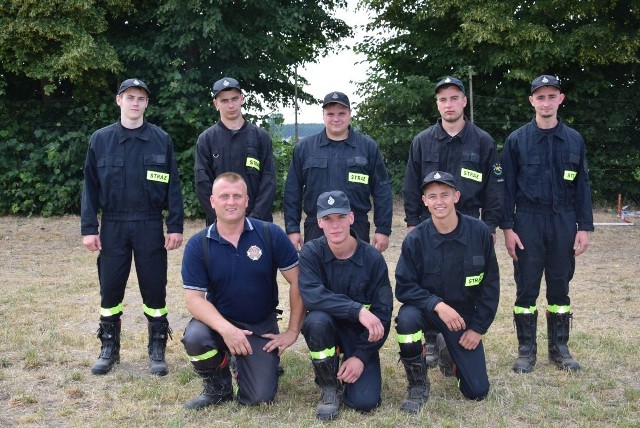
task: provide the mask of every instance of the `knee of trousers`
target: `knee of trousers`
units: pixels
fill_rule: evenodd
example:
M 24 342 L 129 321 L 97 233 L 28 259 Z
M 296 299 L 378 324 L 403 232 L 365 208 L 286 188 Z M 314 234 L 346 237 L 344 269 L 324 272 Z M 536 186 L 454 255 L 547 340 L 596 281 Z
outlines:
M 407 305 L 403 305 L 400 309 L 396 318 L 395 317 L 396 328 L 396 332 L 402 334 L 413 334 L 423 328 L 423 318 L 421 309 L 414 306 Z
M 335 321 L 328 313 L 320 311 L 310 311 L 307 315 L 304 321 L 302 331 L 308 346 L 311 351 L 320 351 L 335 346 L 336 336 Z
M 479 401 L 483 400 L 487 396 L 489 392 L 490 386 L 489 382 L 478 378 L 460 382 L 460 390 L 463 395 L 468 399 L 472 400 Z
M 194 319 L 192 319 L 187 326 L 183 334 L 181 341 L 183 344 L 187 355 L 192 356 L 197 356 L 218 348 L 218 346 L 213 335 L 213 330 L 203 323 Z
M 364 390 L 358 389 L 358 391 L 354 393 L 350 390 L 351 385 L 346 385 L 345 389 L 345 393 L 343 401 L 346 406 L 359 411 L 368 412 L 373 410 L 381 404 L 381 397 L 379 388 L 377 391 L 372 388 L 368 388 Z
M 260 374 L 257 373 L 247 374 L 239 367 L 238 385 L 239 386 L 237 396 L 238 403 L 244 405 L 249 405 L 270 404 L 275 398 L 278 387 L 278 380 L 277 365 L 274 364 L 273 371 L 269 370 Z

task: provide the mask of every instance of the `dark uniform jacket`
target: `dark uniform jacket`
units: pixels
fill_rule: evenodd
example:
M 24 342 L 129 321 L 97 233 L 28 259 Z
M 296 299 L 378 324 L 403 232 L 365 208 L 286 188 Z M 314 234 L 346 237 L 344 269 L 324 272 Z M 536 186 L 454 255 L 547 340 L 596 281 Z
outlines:
M 200 134 L 197 141 L 195 157 L 195 183 L 197 196 L 205 212 L 207 219 L 207 224 L 211 224 L 216 217 L 210 202 L 213 182 L 218 175 L 227 172 L 233 172 L 242 176 L 247 185 L 249 202 L 246 214 L 258 219 L 271 221 L 272 207 L 276 192 L 275 164 L 271 139 L 266 131 L 245 120 L 244 125 L 238 130 L 230 130 L 220 121 Z
M 284 205 L 285 228 L 288 234 L 300 232 L 301 207 L 307 217 L 307 221 L 316 221 L 317 203 L 318 196 L 325 191 L 340 190 L 347 195 L 356 221 L 366 220 L 371 207 L 371 196 L 373 196 L 375 232 L 390 235 L 391 231 L 393 202 L 390 181 L 385 165 L 378 147 L 373 139 L 355 131 L 349 126 L 349 137 L 343 141 L 333 141 L 328 138 L 325 131 L 302 140 L 295 146 L 285 186 Z
M 336 319 L 356 324 L 363 329 L 359 337 L 358 350 L 353 354 L 365 363 L 369 361 L 370 356 L 377 352 L 383 344 L 389 332 L 393 302 L 393 297 L 389 281 L 387 265 L 381 253 L 365 242 L 358 239 L 356 251 L 349 259 L 340 260 L 335 257 L 328 246 L 327 239 L 323 237 L 307 242 L 300 251 L 300 265 L 299 288 L 306 310 L 311 311 L 324 311 Z M 385 330 L 385 334 L 382 340 L 372 343 L 368 341 L 369 332 L 359 323 L 358 314 L 364 305 L 381 320 Z
M 489 134 L 472 123 L 465 120 L 465 126 L 458 135 L 451 137 L 442 127 L 442 118 L 436 124 L 423 131 L 415 137 L 410 147 L 403 189 L 406 226 L 414 226 L 431 216 L 421 199 L 422 194 L 420 187 L 425 176 L 434 171 L 443 171 L 451 173 L 456 178 L 456 186 L 461 194 L 460 199 L 455 208 L 465 214 L 477 217 L 480 209 L 482 209 L 482 218 L 493 233 L 498 225 L 502 207 L 503 184 L 494 141 Z
M 500 225 L 501 229 L 514 229 L 514 213 L 516 209 L 525 212 L 547 214 L 571 211 L 576 212 L 578 231 L 594 231 L 591 195 L 585 145 L 580 133 L 560 122 L 553 130 L 541 130 L 534 119 L 530 123 L 513 132 L 506 140 L 502 161 L 505 181 L 505 194 L 504 209 Z
M 102 219 L 115 221 L 148 220 L 162 219 L 162 210 L 168 210 L 166 221 L 167 233 L 183 233 L 184 214 L 180 180 L 172 142 L 168 134 L 158 127 L 145 121 L 139 130 L 127 130 L 118 122 L 96 131 L 91 137 L 84 168 L 84 184 L 81 206 L 81 235 L 98 235 L 98 211 L 102 209 Z M 137 135 L 133 140 L 128 134 Z
M 484 335 L 495 318 L 499 300 L 499 270 L 490 229 L 481 221 L 458 212 L 459 223 L 454 231 L 445 235 L 439 233 L 430 218 L 419 225 L 408 234 L 402 244 L 401 254 L 396 269 L 396 282 L 395 293 L 397 300 L 404 304 L 412 305 L 426 311 L 432 311 L 438 303 L 443 302 L 452 307 L 466 319 L 471 318 L 466 327 Z

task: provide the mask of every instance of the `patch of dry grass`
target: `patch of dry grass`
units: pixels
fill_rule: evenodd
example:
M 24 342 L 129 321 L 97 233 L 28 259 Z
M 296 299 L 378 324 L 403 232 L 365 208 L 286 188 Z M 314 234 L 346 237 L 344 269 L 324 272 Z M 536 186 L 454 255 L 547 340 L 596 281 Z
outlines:
M 134 271 L 126 294 L 122 341 L 122 363 L 110 374 L 100 377 L 91 375 L 89 368 L 98 354 L 99 342 L 95 336 L 98 318 L 99 296 L 94 255 L 82 248 L 78 217 L 54 218 L 0 217 L 0 426 L 39 427 L 141 427 L 145 426 L 188 427 L 214 426 L 239 427 L 322 426 L 313 416 L 319 391 L 315 385 L 303 338 L 284 357 L 285 371 L 275 405 L 247 408 L 231 403 L 196 413 L 182 410 L 182 403 L 201 391 L 200 380 L 194 376 L 179 340 L 189 317 L 183 302 L 180 274 L 182 249 L 170 252 L 168 298 L 173 339 L 168 346 L 169 375 L 163 378 L 152 377 L 147 371 L 146 328 Z M 640 225 L 625 227 L 599 227 L 593 235 L 590 249 L 579 258 L 571 292 L 574 315 L 571 349 L 584 368 L 578 375 L 555 370 L 546 359 L 546 323 L 541 318 L 538 335 L 539 350 L 538 365 L 531 375 L 517 375 L 510 370 L 517 348 L 511 313 L 515 293 L 511 263 L 500 238 L 496 246 L 502 274 L 501 304 L 496 321 L 484 339 L 492 390 L 485 402 L 469 402 L 462 397 L 451 378 L 444 378 L 437 370 L 429 372 L 433 387 L 430 400 L 418 416 L 403 414 L 398 409 L 406 387 L 393 330 L 382 351 L 383 371 L 383 405 L 367 416 L 344 408 L 334 426 L 409 427 L 417 426 L 468 427 L 591 426 L 639 426 L 640 416 L 640 313 L 637 309 L 640 305 Z M 397 206 L 391 245 L 385 254 L 392 277 L 404 232 L 401 207 Z M 190 237 L 201 228 L 201 221 L 187 223 L 185 237 Z M 598 222 L 616 221 L 613 213 L 597 213 Z M 282 286 L 281 299 L 286 304 L 286 286 Z M 276 223 L 282 224 L 282 216 L 276 216 Z

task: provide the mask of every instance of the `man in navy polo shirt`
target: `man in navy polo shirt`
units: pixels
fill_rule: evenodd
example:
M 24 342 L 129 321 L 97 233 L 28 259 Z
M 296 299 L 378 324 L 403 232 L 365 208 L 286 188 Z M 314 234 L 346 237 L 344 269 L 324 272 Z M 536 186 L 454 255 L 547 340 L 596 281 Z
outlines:
M 235 173 L 223 173 L 216 178 L 212 187 L 211 204 L 216 214 L 216 221 L 205 229 L 205 238 L 200 233 L 191 238 L 185 248 L 182 269 L 187 308 L 193 317 L 186 328 L 182 341 L 197 374 L 203 378 L 204 390 L 200 395 L 185 403 L 185 409 L 199 409 L 233 399 L 232 378 L 228 363 L 230 356 L 237 356 L 238 382 L 237 398 L 239 403 L 248 405 L 271 402 L 275 396 L 278 384 L 278 366 L 281 354 L 297 340 L 304 316 L 304 310 L 298 287 L 298 255 L 284 231 L 274 224 L 247 218 L 245 214 L 248 202 L 247 187 L 241 176 Z M 287 330 L 279 334 L 276 314 L 278 295 L 276 276 L 277 268 L 290 284 L 290 316 Z

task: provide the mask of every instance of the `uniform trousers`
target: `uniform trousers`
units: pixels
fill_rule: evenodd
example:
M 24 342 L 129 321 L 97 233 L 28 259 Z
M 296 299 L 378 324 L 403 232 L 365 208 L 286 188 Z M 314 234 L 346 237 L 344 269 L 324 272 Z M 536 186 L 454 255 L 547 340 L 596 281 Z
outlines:
M 569 211 L 551 214 L 533 213 L 520 210 L 515 214 L 514 223 L 514 230 L 518 235 L 524 247 L 524 251 L 516 248 L 518 260 L 513 262 L 516 287 L 516 297 L 515 306 L 526 308 L 536 306 L 536 300 L 540 292 L 541 280 L 544 272 L 546 287 L 546 297 L 548 305 L 570 305 L 569 290 L 569 282 L 572 278 L 575 270 L 575 259 L 573 247 L 577 229 L 575 212 Z
M 238 403 L 248 405 L 272 402 L 275 397 L 278 386 L 278 367 L 280 360 L 277 351 L 268 353 L 262 349 L 271 340 L 260 336 L 267 333 L 277 334 L 279 331 L 275 312 L 264 321 L 257 323 L 244 323 L 228 320 L 240 329 L 250 330 L 254 333 L 247 337 L 252 350 L 252 355 L 236 355 L 238 374 L 238 391 L 237 395 Z M 188 356 L 197 356 L 216 353 L 211 351 L 218 351 L 217 356 L 230 353 L 221 335 L 202 322 L 192 319 L 187 326 L 183 335 L 182 341 Z M 197 371 L 213 371 L 218 367 L 222 358 L 215 358 L 211 358 L 191 362 Z
M 362 342 L 364 334 L 368 335 L 367 331 L 361 324 L 339 320 L 322 311 L 311 311 L 307 315 L 303 324 L 302 332 L 305 338 L 308 347 L 311 352 L 319 352 L 334 347 L 344 354 L 344 360 L 352 357 L 357 349 L 356 345 Z M 375 353 L 368 361 L 364 362 L 364 369 L 359 379 L 354 383 L 344 383 L 343 403 L 352 408 L 363 411 L 369 411 L 381 404 L 381 372 L 379 354 Z
M 167 252 L 164 247 L 163 220 L 118 221 L 104 220 L 101 225 L 100 238 L 102 247 L 97 262 L 100 287 L 102 315 L 100 319 L 107 320 L 117 318 L 122 314 L 121 308 L 115 309 L 124 301 L 125 289 L 130 274 L 133 257 L 143 303 L 149 310 L 160 310 L 166 317 Z M 145 312 L 150 321 L 159 318 Z M 105 314 L 111 312 L 110 316 Z
M 488 394 L 490 386 L 487 373 L 485 355 L 482 340 L 474 350 L 467 350 L 460 345 L 459 341 L 464 331 L 450 331 L 444 323 L 435 312 L 429 312 L 414 306 L 403 304 L 396 318 L 396 328 L 398 335 L 410 335 L 420 331 L 431 329 L 438 331 L 443 335 L 447 348 L 456 367 L 456 376 L 459 381 L 459 389 L 465 397 L 474 400 L 481 400 Z M 460 313 L 467 326 L 470 322 L 472 315 Z M 408 345 L 400 344 L 401 348 Z

